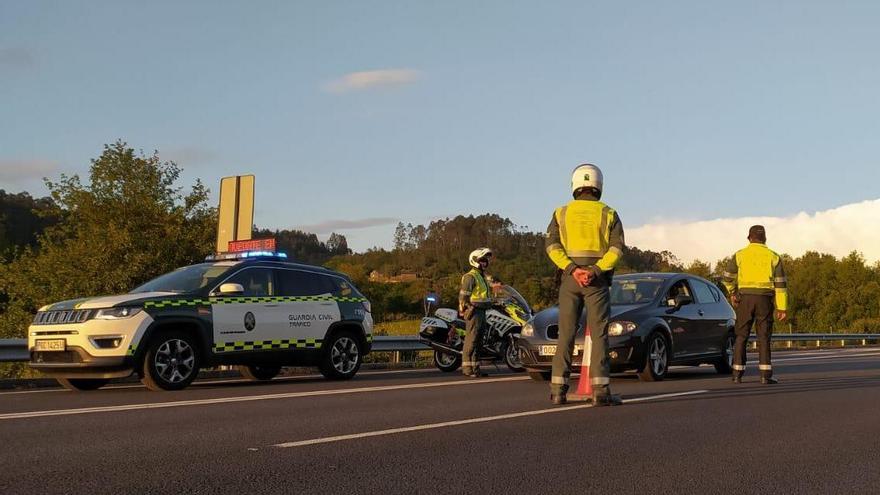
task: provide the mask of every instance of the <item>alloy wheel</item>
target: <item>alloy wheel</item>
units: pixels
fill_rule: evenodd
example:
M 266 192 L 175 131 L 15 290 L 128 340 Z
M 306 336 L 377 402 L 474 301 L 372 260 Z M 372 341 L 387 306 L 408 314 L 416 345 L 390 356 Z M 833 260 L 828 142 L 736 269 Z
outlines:
M 347 374 L 354 370 L 358 364 L 359 352 L 357 345 L 350 337 L 342 337 L 335 341 L 331 350 L 331 362 L 334 369 L 338 372 L 343 374 Z
M 649 355 L 652 369 L 655 375 L 661 376 L 665 373 L 667 365 L 667 347 L 665 341 L 662 337 L 657 337 L 652 341 Z
M 155 354 L 154 363 L 155 368 L 162 380 L 172 384 L 181 382 L 187 379 L 193 373 L 195 361 L 195 354 L 193 349 L 186 341 L 179 339 L 172 339 L 164 342 L 160 345 Z

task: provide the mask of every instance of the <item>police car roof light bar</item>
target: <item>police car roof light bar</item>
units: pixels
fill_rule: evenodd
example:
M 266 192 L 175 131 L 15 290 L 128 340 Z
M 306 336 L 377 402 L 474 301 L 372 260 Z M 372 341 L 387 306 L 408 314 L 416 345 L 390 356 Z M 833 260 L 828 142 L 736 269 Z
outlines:
M 222 253 L 207 256 L 206 261 L 236 260 L 261 258 L 277 260 L 285 260 L 288 258 L 288 254 L 282 252 L 260 251 L 248 251 L 244 252 Z

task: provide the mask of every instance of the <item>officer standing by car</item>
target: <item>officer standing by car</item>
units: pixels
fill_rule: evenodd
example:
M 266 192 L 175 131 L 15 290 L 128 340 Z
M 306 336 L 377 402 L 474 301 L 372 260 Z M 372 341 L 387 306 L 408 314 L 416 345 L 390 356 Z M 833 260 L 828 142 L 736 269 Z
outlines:
M 466 322 L 466 335 L 462 352 L 462 370 L 464 375 L 470 377 L 486 376 L 480 370 L 478 352 L 482 339 L 482 333 L 486 318 L 486 311 L 491 305 L 492 295 L 487 276 L 485 272 L 493 255 L 492 251 L 488 248 L 481 248 L 471 252 L 468 258 L 469 264 L 473 268 L 462 277 L 459 295 L 459 311 Z
M 736 312 L 735 340 L 733 366 L 733 381 L 740 384 L 745 370 L 747 341 L 753 325 L 757 334 L 759 354 L 759 367 L 762 384 L 774 384 L 779 382 L 773 376 L 771 360 L 770 339 L 772 334 L 774 306 L 775 299 L 776 318 L 781 321 L 786 320 L 788 304 L 787 282 L 780 256 L 766 246 L 766 229 L 760 225 L 754 225 L 749 230 L 748 238 L 749 245 L 735 253 L 725 270 L 724 281 Z
M 574 199 L 565 205 L 556 209 L 549 225 L 545 246 L 550 259 L 562 272 L 559 290 L 559 335 L 552 366 L 551 389 L 551 401 L 557 405 L 566 403 L 575 337 L 580 316 L 586 305 L 587 323 L 591 333 L 590 377 L 593 390 L 592 402 L 595 406 L 618 405 L 622 399 L 610 393 L 610 364 L 608 352 L 607 330 L 610 312 L 610 286 L 614 269 L 622 255 L 624 244 L 623 226 L 615 210 L 599 201 L 603 190 L 603 175 L 599 168 L 591 164 L 582 164 L 572 172 L 571 189 Z

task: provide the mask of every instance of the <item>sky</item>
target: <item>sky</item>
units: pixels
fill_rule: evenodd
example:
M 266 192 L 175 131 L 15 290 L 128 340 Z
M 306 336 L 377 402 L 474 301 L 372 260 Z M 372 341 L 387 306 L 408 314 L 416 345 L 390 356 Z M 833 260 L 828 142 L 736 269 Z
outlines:
M 602 167 L 606 183 L 603 199 L 620 213 L 631 246 L 672 251 L 682 259 L 716 260 L 742 245 L 750 219 L 766 220 L 770 247 L 796 255 L 811 248 L 841 254 L 860 249 L 870 261 L 880 259 L 880 241 L 857 233 L 877 230 L 880 200 L 880 64 L 875 63 L 880 43 L 880 3 L 787 1 L 553 2 L 480 1 L 411 2 L 0 1 L 0 189 L 46 194 L 41 178 L 77 173 L 84 175 L 105 144 L 119 139 L 182 165 L 184 185 L 199 178 L 216 192 L 223 175 L 256 174 L 256 222 L 260 227 L 305 229 L 325 240 L 332 231 L 343 233 L 354 250 L 390 246 L 396 222 L 420 224 L 461 214 L 497 213 L 530 230 L 544 231 L 554 208 L 570 199 L 570 173 L 577 164 L 590 161 Z M 827 221 L 842 210 L 846 224 Z

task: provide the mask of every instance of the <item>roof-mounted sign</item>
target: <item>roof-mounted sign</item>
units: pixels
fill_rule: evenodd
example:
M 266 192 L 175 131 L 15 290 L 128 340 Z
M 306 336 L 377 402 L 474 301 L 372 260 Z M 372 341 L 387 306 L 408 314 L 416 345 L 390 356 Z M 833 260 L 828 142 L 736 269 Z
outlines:
M 250 240 L 252 236 L 254 205 L 254 189 L 255 179 L 254 175 L 225 177 L 221 180 L 219 209 L 218 214 L 218 228 L 216 248 L 216 252 L 220 253 L 225 252 L 229 247 L 230 242 L 246 240 Z

